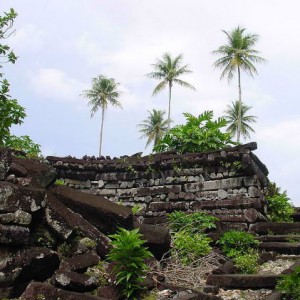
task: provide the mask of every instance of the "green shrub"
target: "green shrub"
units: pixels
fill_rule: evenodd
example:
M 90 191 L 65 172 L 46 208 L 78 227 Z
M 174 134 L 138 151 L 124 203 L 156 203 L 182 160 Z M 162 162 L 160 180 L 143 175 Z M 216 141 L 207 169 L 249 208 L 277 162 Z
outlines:
M 130 231 L 122 228 L 115 234 L 110 236 L 112 239 L 112 245 L 113 247 L 108 255 L 108 259 L 116 263 L 115 264 L 114 270 L 116 273 L 117 283 L 121 288 L 124 296 L 130 299 L 136 299 L 135 296 L 136 292 L 142 289 L 141 284 L 143 282 L 145 273 L 148 268 L 145 263 L 145 259 L 152 257 L 152 254 L 143 246 L 145 241 L 141 239 L 142 235 L 140 234 L 138 229 Z
M 290 274 L 284 275 L 282 277 L 279 281 L 276 287 L 276 289 L 284 293 L 284 299 L 300 300 L 300 266 L 299 266 L 295 268 L 294 272 Z
M 259 256 L 257 251 L 249 251 L 249 253 L 238 255 L 235 257 L 233 259 L 235 265 L 239 270 L 241 272 L 244 274 L 251 274 L 256 273 L 258 268 L 258 264 Z
M 182 230 L 175 233 L 173 243 L 174 250 L 176 251 L 181 262 L 186 265 L 193 263 L 197 259 L 203 256 L 208 254 L 212 249 L 210 245 L 212 240 L 204 234 L 199 233 L 197 234 L 192 234 L 186 230 Z
M 251 249 L 256 248 L 259 242 L 256 239 L 252 234 L 245 232 L 236 230 L 232 230 L 224 233 L 222 237 L 219 239 L 218 243 L 220 246 L 223 252 L 229 257 L 236 257 L 244 254 L 248 254 Z
M 175 211 L 169 214 L 168 215 L 168 220 L 170 224 L 170 227 L 172 231 L 177 232 L 183 230 L 188 231 L 191 233 L 196 233 L 203 232 L 207 229 L 212 229 L 216 228 L 216 223 L 219 219 L 210 215 L 209 215 L 205 212 L 200 211 L 189 214 L 182 211 Z
M 7 147 L 14 148 L 12 149 L 24 151 L 28 157 L 33 157 L 33 158 L 41 156 L 41 152 L 40 145 L 33 142 L 29 136 L 22 136 L 18 137 L 13 135 L 10 135 L 7 139 L 5 145 Z
M 160 152 L 172 150 L 176 150 L 178 153 L 195 152 L 200 152 L 221 149 L 237 143 L 232 141 L 232 135 L 227 132 L 224 133 L 220 130 L 227 125 L 227 121 L 223 118 L 218 118 L 217 120 L 213 120 L 213 111 L 206 111 L 197 117 L 185 112 L 186 124 L 182 125 L 178 125 L 170 129 L 158 143 L 154 146 L 153 150 L 156 152 Z
M 275 194 L 273 197 L 267 198 L 268 202 L 268 219 L 274 222 L 291 222 L 293 221 L 291 215 L 294 211 L 294 209 L 287 195 L 286 191 L 282 192 L 284 193 Z
M 66 184 L 64 180 L 62 179 L 57 179 L 54 183 L 54 185 L 61 186 L 65 186 Z

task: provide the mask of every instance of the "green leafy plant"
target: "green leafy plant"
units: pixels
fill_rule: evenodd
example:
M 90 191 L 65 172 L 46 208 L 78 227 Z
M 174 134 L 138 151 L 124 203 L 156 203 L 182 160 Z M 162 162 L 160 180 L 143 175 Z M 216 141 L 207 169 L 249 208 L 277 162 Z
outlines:
M 212 240 L 204 234 L 200 233 L 195 234 L 191 234 L 189 230 L 182 230 L 175 233 L 173 243 L 174 249 L 177 253 L 179 258 L 184 265 L 192 264 L 195 260 L 203 256 L 208 254 L 212 249 L 210 245 Z
M 119 227 L 119 231 L 115 234 L 110 236 L 112 239 L 112 246 L 113 246 L 108 255 L 108 259 L 116 263 L 115 264 L 114 270 L 116 274 L 117 284 L 122 288 L 122 294 L 126 297 L 130 299 L 136 299 L 135 297 L 137 292 L 142 289 L 141 283 L 143 282 L 145 273 L 148 268 L 144 260 L 153 256 L 144 245 L 145 241 L 141 239 L 142 235 L 140 234 L 138 229 L 132 230 L 130 231 Z
M 287 195 L 286 191 L 282 192 L 284 193 L 279 193 L 267 198 L 268 202 L 268 215 L 267 215 L 269 219 L 270 220 L 274 222 L 292 222 L 293 220 L 291 216 L 294 211 L 294 209 Z
M 216 150 L 236 144 L 232 139 L 231 133 L 226 132 L 224 133 L 220 130 L 227 125 L 227 121 L 223 118 L 218 118 L 217 120 L 213 120 L 213 111 L 206 111 L 197 117 L 185 112 L 186 124 L 182 125 L 178 125 L 170 129 L 158 143 L 154 146 L 153 150 L 156 152 L 160 152 L 172 150 L 176 150 L 178 153 L 195 152 L 201 152 L 205 151 Z
M 63 179 L 57 179 L 54 184 L 54 185 L 61 186 L 65 186 L 66 184 Z
M 172 231 L 177 232 L 181 230 L 185 230 L 190 232 L 191 233 L 196 233 L 203 232 L 207 229 L 212 229 L 216 228 L 216 222 L 219 220 L 216 217 L 209 215 L 205 212 L 200 211 L 189 214 L 182 211 L 175 211 L 169 214 L 168 215 L 168 220 L 170 224 L 170 227 Z
M 284 275 L 282 277 L 278 282 L 276 288 L 278 290 L 284 293 L 284 299 L 295 300 L 300 300 L 300 266 L 299 266 L 295 268 L 294 272 L 290 274 Z
M 133 215 L 135 215 L 139 213 L 141 210 L 142 212 L 143 207 L 139 204 L 137 204 L 139 203 L 135 204 L 131 207 Z
M 232 230 L 224 233 L 222 237 L 219 239 L 218 243 L 220 246 L 223 252 L 229 257 L 236 257 L 240 255 L 248 254 L 250 250 L 256 248 L 259 243 L 259 241 L 252 234 L 245 232 L 236 230 Z
M 7 139 L 5 145 L 5 146 L 18 150 L 24 151 L 28 157 L 37 157 L 41 156 L 41 152 L 40 145 L 33 142 L 29 136 L 22 136 L 18 137 L 13 135 L 10 135 Z
M 256 273 L 258 268 L 258 264 L 259 256 L 257 251 L 253 250 L 247 253 L 239 255 L 233 258 L 234 263 L 237 268 L 243 273 L 247 274 L 251 274 Z

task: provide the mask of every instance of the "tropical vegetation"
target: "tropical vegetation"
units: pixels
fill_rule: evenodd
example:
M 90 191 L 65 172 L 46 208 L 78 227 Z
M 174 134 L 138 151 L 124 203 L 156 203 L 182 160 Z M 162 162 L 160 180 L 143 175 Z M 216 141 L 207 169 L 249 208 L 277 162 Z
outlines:
M 167 132 L 168 128 L 168 120 L 164 120 L 165 111 L 153 109 L 152 111 L 148 111 L 149 115 L 148 117 L 139 124 L 136 126 L 140 127 L 139 131 L 142 135 L 141 134 L 141 138 L 147 138 L 146 147 L 152 143 L 153 142 L 155 147 L 161 139 L 163 135 Z
M 246 29 L 238 26 L 229 32 L 223 30 L 227 38 L 227 43 L 221 46 L 216 50 L 211 53 L 222 56 L 214 62 L 214 67 L 222 69 L 221 78 L 222 80 L 226 75 L 229 82 L 233 79 L 235 72 L 238 76 L 238 86 L 239 96 L 238 100 L 239 106 L 238 113 L 237 136 L 237 141 L 240 142 L 241 129 L 242 125 L 241 121 L 242 102 L 241 79 L 241 71 L 245 71 L 250 76 L 254 77 L 254 74 L 257 74 L 257 70 L 254 64 L 257 63 L 263 62 L 266 60 L 261 57 L 257 55 L 259 51 L 253 48 L 260 37 L 256 34 L 246 34 Z
M 171 150 L 175 150 L 179 153 L 194 152 L 199 152 L 215 150 L 230 146 L 235 144 L 230 133 L 220 131 L 227 125 L 227 121 L 223 118 L 218 118 L 217 120 L 213 120 L 213 111 L 206 111 L 198 116 L 187 113 L 182 114 L 186 117 L 186 124 L 176 126 L 169 130 L 158 143 L 154 148 L 154 151 L 158 152 L 162 152 Z
M 183 55 L 181 54 L 172 59 L 171 53 L 164 53 L 162 59 L 158 59 L 156 63 L 152 65 L 154 69 L 154 72 L 148 73 L 147 76 L 154 79 L 160 80 L 159 84 L 154 88 L 152 96 L 155 96 L 167 87 L 168 87 L 169 91 L 168 112 L 168 129 L 170 129 L 171 117 L 171 106 L 172 90 L 173 84 L 177 84 L 183 87 L 195 90 L 194 86 L 187 82 L 178 78 L 182 75 L 187 74 L 193 72 L 188 69 L 189 65 L 182 65 L 183 61 Z
M 101 120 L 100 137 L 99 154 L 99 158 L 102 153 L 102 149 L 103 129 L 105 113 L 109 104 L 118 107 L 122 107 L 121 103 L 118 100 L 122 92 L 118 89 L 120 85 L 112 78 L 108 78 L 102 75 L 92 79 L 92 85 L 91 89 L 84 90 L 82 95 L 89 100 L 87 104 L 91 106 L 91 117 L 93 117 L 98 110 L 101 109 Z
M 224 117 L 227 121 L 228 122 L 228 126 L 227 131 L 231 133 L 232 135 L 236 135 L 238 134 L 239 112 L 239 101 L 234 101 L 236 102 L 232 102 L 232 106 L 228 105 L 226 110 L 224 111 L 225 115 Z M 247 105 L 242 102 L 241 105 L 241 112 L 240 117 L 241 123 L 240 132 L 244 139 L 250 138 L 250 132 L 255 132 L 255 130 L 248 124 L 252 123 L 255 123 L 257 118 L 256 116 L 251 115 L 247 115 L 247 114 L 252 107 Z

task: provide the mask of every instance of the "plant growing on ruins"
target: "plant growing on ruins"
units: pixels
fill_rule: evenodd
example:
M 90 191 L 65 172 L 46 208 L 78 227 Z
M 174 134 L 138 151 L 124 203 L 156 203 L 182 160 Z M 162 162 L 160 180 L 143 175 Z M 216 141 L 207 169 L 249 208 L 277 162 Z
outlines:
M 282 277 L 278 282 L 276 288 L 278 290 L 284 293 L 284 299 L 300 300 L 300 266 L 299 266 L 295 268 L 294 272 L 290 274 L 284 275 Z
M 91 107 L 91 117 L 93 117 L 100 107 L 101 111 L 101 122 L 100 137 L 99 156 L 101 156 L 102 150 L 103 127 L 104 121 L 105 112 L 109 104 L 118 107 L 122 108 L 121 104 L 118 100 L 121 94 L 121 90 L 118 90 L 119 84 L 112 78 L 108 78 L 102 75 L 92 79 L 92 85 L 91 89 L 84 90 L 82 95 L 89 100 L 88 105 L 92 106 Z
M 168 215 L 168 222 L 169 220 L 171 230 L 175 232 L 179 232 L 179 231 L 183 230 L 187 231 L 191 233 L 196 233 L 203 232 L 207 229 L 212 229 L 216 228 L 216 223 L 219 219 L 215 217 L 210 215 L 205 212 L 200 211 L 189 214 L 182 211 L 175 211 L 169 214 Z
M 152 111 L 148 111 L 149 115 L 147 119 L 143 120 L 142 123 L 141 123 L 136 126 L 140 127 L 139 131 L 142 135 L 141 134 L 141 138 L 147 138 L 146 147 L 153 142 L 154 142 L 154 147 L 166 132 L 168 128 L 168 120 L 164 120 L 165 111 L 153 109 Z
M 140 234 L 138 229 L 132 230 L 130 231 L 119 227 L 119 231 L 115 234 L 110 236 L 112 239 L 112 246 L 113 246 L 108 255 L 108 259 L 114 262 L 115 264 L 114 270 L 116 274 L 117 283 L 121 288 L 124 296 L 130 299 L 136 299 L 135 297 L 137 292 L 142 289 L 141 284 L 144 280 L 144 276 L 148 268 L 144 260 L 153 256 L 144 245 L 145 241 L 141 239 L 142 235 Z
M 208 254 L 212 249 L 210 243 L 213 241 L 203 233 L 196 233 L 192 234 L 188 229 L 184 229 L 174 233 L 173 238 L 173 243 L 174 251 L 176 251 L 179 258 L 182 264 L 186 265 L 191 264 L 197 259 L 203 256 Z
M 147 74 L 148 77 L 153 79 L 162 80 L 155 88 L 152 95 L 154 96 L 161 92 L 161 91 L 167 87 L 169 88 L 169 94 L 168 117 L 168 129 L 170 129 L 171 117 L 171 95 L 173 84 L 175 83 L 183 87 L 193 89 L 191 90 L 196 90 L 192 85 L 185 81 L 179 79 L 180 76 L 192 72 L 192 71 L 188 69 L 188 65 L 182 65 L 183 54 L 177 56 L 173 59 L 170 53 L 164 53 L 162 59 L 157 60 L 156 64 L 152 65 L 155 71 Z
M 228 43 L 221 46 L 216 50 L 211 53 L 222 56 L 214 63 L 214 67 L 223 69 L 221 76 L 222 80 L 227 74 L 228 81 L 232 80 L 236 71 L 238 75 L 238 86 L 239 94 L 238 105 L 237 142 L 241 141 L 240 140 L 240 136 L 242 128 L 242 107 L 241 84 L 241 76 L 240 74 L 243 69 L 248 75 L 253 76 L 258 73 L 253 63 L 265 62 L 265 59 L 257 55 L 260 52 L 256 50 L 253 47 L 258 40 L 259 36 L 256 34 L 245 34 L 245 28 L 240 28 L 239 26 L 235 28 L 230 32 L 224 30 L 222 31 L 226 34 Z
M 35 158 L 41 156 L 41 149 L 39 144 L 34 143 L 30 137 L 28 135 L 24 136 L 16 137 L 18 136 L 11 135 L 7 140 L 5 146 L 18 150 L 24 151 L 28 157 Z
M 251 274 L 256 273 L 258 268 L 258 264 L 259 256 L 257 251 L 252 249 L 249 249 L 251 250 L 247 253 L 238 255 L 232 258 L 235 265 L 239 270 L 241 272 L 247 274 Z
M 285 191 L 281 193 L 280 188 L 276 187 L 276 183 L 270 190 L 269 195 L 273 195 L 271 196 L 267 196 L 268 204 L 268 213 L 267 215 L 269 219 L 270 220 L 274 222 L 292 222 L 293 220 L 291 216 L 293 214 L 294 210 L 293 206 L 290 201 L 290 200 L 287 195 L 287 192 Z
M 255 249 L 259 243 L 255 236 L 250 233 L 242 231 L 235 230 L 232 230 L 225 232 L 221 237 L 218 242 L 223 252 L 229 257 L 234 257 L 245 254 L 249 253 L 249 251 L 253 251 L 250 249 Z
M 198 117 L 188 113 L 184 113 L 186 120 L 186 124 L 182 125 L 178 125 L 169 130 L 157 145 L 153 149 L 154 151 L 159 152 L 175 150 L 179 153 L 194 152 L 199 152 L 222 149 L 222 148 L 237 144 L 231 140 L 232 137 L 230 133 L 220 131 L 227 125 L 227 121 L 223 118 L 218 118 L 217 120 L 213 120 L 213 111 L 206 111 L 198 116 Z

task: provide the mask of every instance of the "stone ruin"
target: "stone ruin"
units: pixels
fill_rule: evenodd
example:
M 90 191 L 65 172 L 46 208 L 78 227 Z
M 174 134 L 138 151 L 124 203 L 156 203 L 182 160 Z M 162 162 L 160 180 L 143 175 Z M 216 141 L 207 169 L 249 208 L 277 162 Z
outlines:
M 5 148 L 0 148 L 0 298 L 41 299 L 120 299 L 119 290 L 113 285 L 114 279 L 111 265 L 106 266 L 109 276 L 107 286 L 101 286 L 97 277 L 86 272 L 99 264 L 106 256 L 111 246 L 108 235 L 115 232 L 119 226 L 129 229 L 139 228 L 150 250 L 158 261 L 170 248 L 170 236 L 168 230 L 156 225 L 166 221 L 166 214 L 175 210 L 191 211 L 206 210 L 220 219 L 219 229 L 237 228 L 248 230 L 258 222 L 265 221 L 266 207 L 264 192 L 267 182 L 267 169 L 252 152 L 256 147 L 255 142 L 246 145 L 210 152 L 179 155 L 171 152 L 142 157 L 138 155 L 113 159 L 88 157 L 82 159 L 54 157 L 47 157 L 46 162 L 25 158 L 22 153 Z M 163 286 L 158 277 L 153 275 L 146 280 L 147 288 Z M 196 297 L 187 299 L 221 299 L 215 296 L 197 292 Z M 141 209 L 134 217 L 130 207 L 138 204 Z M 57 179 L 63 179 L 65 186 L 53 185 Z M 87 294 L 93 290 L 94 295 Z
M 200 210 L 204 210 L 218 217 L 225 227 L 233 228 L 248 229 L 251 224 L 265 220 L 266 210 L 266 202 L 264 196 L 264 192 L 268 182 L 267 178 L 268 172 L 267 167 L 251 152 L 257 148 L 256 142 L 221 150 L 202 153 L 190 153 L 182 155 L 170 152 L 141 157 L 140 154 L 111 159 L 109 157 L 105 158 L 86 157 L 79 159 L 68 157 L 63 158 L 50 156 L 46 158 L 56 170 L 58 178 L 62 178 L 67 186 L 92 195 L 100 195 L 112 201 L 128 206 L 138 205 L 141 209 L 138 213 L 140 222 L 150 224 L 158 224 L 165 221 L 167 213 L 177 210 L 181 210 L 189 212 Z

